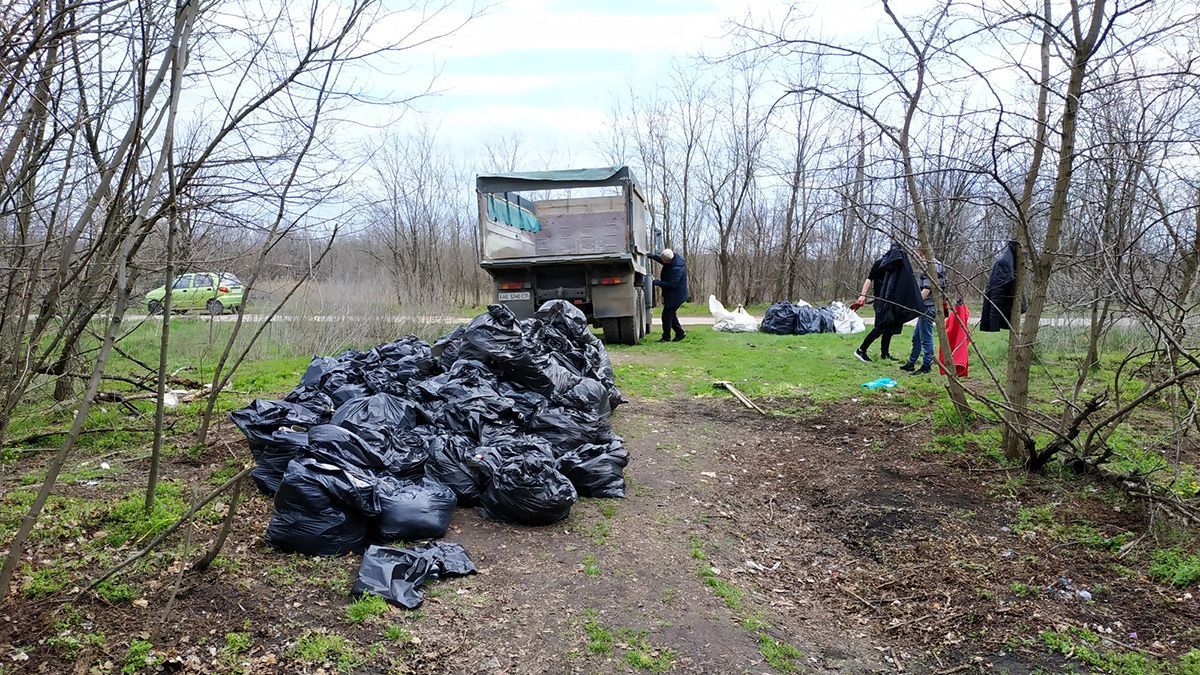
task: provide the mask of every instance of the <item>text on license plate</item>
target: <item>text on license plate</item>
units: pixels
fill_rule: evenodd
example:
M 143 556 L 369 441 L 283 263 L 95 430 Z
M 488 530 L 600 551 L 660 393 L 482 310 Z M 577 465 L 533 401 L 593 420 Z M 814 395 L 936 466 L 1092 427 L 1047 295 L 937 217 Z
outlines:
M 500 292 L 498 295 L 498 300 L 503 301 L 529 300 L 531 296 L 529 291 L 525 291 L 521 292 Z

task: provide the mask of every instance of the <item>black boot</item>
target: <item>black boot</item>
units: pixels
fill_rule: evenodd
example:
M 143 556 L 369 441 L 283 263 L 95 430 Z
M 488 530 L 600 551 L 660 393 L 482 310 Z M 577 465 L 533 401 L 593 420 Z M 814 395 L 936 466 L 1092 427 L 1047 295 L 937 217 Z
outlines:
M 683 340 L 685 337 L 685 333 L 681 332 L 680 332 L 675 335 L 675 336 L 673 340 L 674 342 L 678 342 Z

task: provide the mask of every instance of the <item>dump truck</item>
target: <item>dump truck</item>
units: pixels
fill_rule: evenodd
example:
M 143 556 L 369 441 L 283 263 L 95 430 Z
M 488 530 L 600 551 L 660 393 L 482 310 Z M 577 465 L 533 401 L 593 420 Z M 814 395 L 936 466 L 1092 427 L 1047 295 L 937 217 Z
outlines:
M 661 248 L 662 233 L 652 228 L 644 196 L 628 166 L 481 175 L 476 178 L 479 221 L 479 264 L 494 281 L 495 301 L 505 305 L 520 318 L 530 317 L 547 300 L 564 299 L 582 310 L 592 325 L 602 329 L 605 343 L 634 344 L 650 332 L 654 303 L 652 267 L 648 254 Z

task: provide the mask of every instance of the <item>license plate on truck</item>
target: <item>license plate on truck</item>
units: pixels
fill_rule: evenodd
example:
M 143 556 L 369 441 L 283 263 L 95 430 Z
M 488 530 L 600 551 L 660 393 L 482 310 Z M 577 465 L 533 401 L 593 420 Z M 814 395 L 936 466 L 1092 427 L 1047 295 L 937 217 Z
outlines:
M 498 297 L 499 301 L 508 301 L 529 300 L 532 294 L 528 291 L 523 291 L 521 292 L 499 292 Z

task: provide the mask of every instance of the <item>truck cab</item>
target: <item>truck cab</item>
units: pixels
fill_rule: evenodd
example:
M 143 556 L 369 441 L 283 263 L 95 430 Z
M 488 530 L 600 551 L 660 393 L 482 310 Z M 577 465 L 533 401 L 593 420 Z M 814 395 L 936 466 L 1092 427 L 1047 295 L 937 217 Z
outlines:
M 650 253 L 661 246 L 661 236 L 652 232 L 644 196 L 628 166 L 613 167 L 482 175 L 476 179 L 480 234 L 479 239 L 480 266 L 493 278 L 495 300 L 509 307 L 518 317 L 529 317 L 548 300 L 564 299 L 582 310 L 593 325 L 602 329 L 605 343 L 635 344 L 650 331 L 654 299 Z

